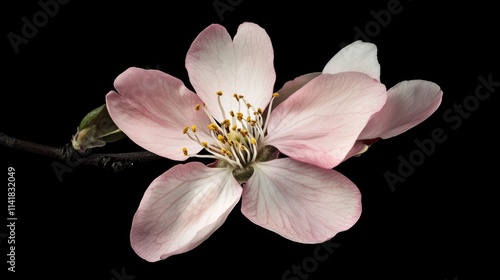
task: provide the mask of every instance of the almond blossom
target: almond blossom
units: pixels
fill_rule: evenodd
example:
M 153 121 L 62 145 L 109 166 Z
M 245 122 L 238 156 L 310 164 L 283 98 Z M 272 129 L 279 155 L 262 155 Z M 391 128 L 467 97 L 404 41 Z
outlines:
M 293 241 L 303 243 L 321 243 L 354 226 L 361 214 L 361 195 L 355 184 L 342 174 L 332 169 L 344 160 L 372 116 L 382 108 L 387 96 L 385 86 L 365 73 L 351 72 L 316 75 L 273 109 L 273 102 L 280 99 L 280 93 L 273 90 L 276 77 L 273 63 L 274 55 L 271 41 L 264 29 L 255 24 L 247 22 L 240 25 L 233 39 L 225 28 L 217 24 L 210 25 L 197 36 L 188 51 L 185 64 L 193 91 L 177 78 L 157 70 L 129 68 L 117 77 L 114 84 L 116 90 L 107 93 L 106 102 L 110 115 L 118 127 L 134 142 L 145 149 L 169 159 L 183 161 L 192 158 L 208 159 L 214 162 L 207 165 L 199 161 L 177 164 L 155 179 L 146 190 L 133 219 L 130 236 L 132 248 L 143 259 L 152 262 L 191 250 L 203 242 L 222 225 L 233 208 L 241 201 L 241 211 L 251 222 Z
M 439 86 L 433 82 L 419 79 L 402 81 L 398 83 L 389 89 L 387 93 L 387 100 L 383 108 L 372 117 L 358 137 L 358 140 L 346 157 L 346 159 L 352 156 L 365 152 L 371 144 L 380 139 L 387 139 L 403 133 L 419 124 L 425 120 L 435 112 L 441 103 L 443 93 Z M 364 73 L 377 80 L 380 81 L 380 65 L 377 58 L 377 48 L 375 44 L 358 40 L 346 46 L 333 56 L 321 72 L 308 73 L 286 83 L 279 91 L 284 101 L 289 96 L 313 79 L 318 76 L 326 73 L 333 74 L 345 72 L 357 72 Z

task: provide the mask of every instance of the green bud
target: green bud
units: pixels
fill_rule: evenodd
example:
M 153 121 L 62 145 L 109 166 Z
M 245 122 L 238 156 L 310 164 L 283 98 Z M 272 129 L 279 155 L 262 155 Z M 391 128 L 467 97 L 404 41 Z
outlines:
M 90 112 L 81 120 L 80 124 L 77 128 L 77 133 L 72 136 L 72 145 L 75 150 L 80 152 L 84 152 L 88 149 L 97 147 L 101 147 L 108 143 L 120 140 L 126 136 L 114 123 L 111 118 L 105 104 L 104 104 Z

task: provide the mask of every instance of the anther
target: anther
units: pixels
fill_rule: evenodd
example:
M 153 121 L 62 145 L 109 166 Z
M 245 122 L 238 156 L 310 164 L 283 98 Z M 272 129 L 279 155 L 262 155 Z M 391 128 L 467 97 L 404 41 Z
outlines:
M 223 135 L 219 134 L 217 137 L 218 140 L 223 144 L 225 144 L 226 140 L 225 142 L 225 137 Z
M 212 131 L 217 131 L 218 129 L 218 128 L 217 124 L 212 123 L 208 125 L 208 128 Z
M 221 125 L 226 126 L 224 127 L 229 127 L 231 123 L 230 120 L 226 119 L 227 120 L 222 121 Z
M 222 154 L 228 156 L 230 158 L 232 157 L 232 153 L 228 150 L 224 148 L 222 148 L 221 151 Z

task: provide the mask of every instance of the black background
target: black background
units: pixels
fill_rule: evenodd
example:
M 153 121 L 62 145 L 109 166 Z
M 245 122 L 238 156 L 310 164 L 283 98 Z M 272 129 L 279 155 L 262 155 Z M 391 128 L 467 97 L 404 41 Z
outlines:
M 54 160 L 46 157 L 0 147 L 2 169 L 6 178 L 8 166 L 16 168 L 16 273 L 7 272 L 7 239 L 1 236 L 1 268 L 9 280 L 28 275 L 53 279 L 409 279 L 484 279 L 498 276 L 497 207 L 498 137 L 498 86 L 482 101 L 474 97 L 479 76 L 500 82 L 497 8 L 479 1 L 450 4 L 403 0 L 399 2 L 400 11 L 377 25 L 373 15 L 396 1 L 336 2 L 303 1 L 298 4 L 274 4 L 264 1 L 228 1 L 236 5 L 219 17 L 213 5 L 214 1 L 173 1 L 164 3 L 110 1 L 99 3 L 73 0 L 62 6 L 16 53 L 6 35 L 11 32 L 21 35 L 22 17 L 30 18 L 41 9 L 35 0 L 2 3 L 3 88 L 1 98 L 0 131 L 17 138 L 57 147 L 68 143 L 82 117 L 89 111 L 103 104 L 105 94 L 113 88 L 114 78 L 128 67 L 157 68 L 180 78 L 190 87 L 184 64 L 185 55 L 193 39 L 210 23 L 222 23 L 233 36 L 239 24 L 245 21 L 255 22 L 266 29 L 273 43 L 277 76 L 276 89 L 298 75 L 321 70 L 326 63 L 340 48 L 339 44 L 352 42 L 358 29 L 372 26 L 367 39 L 377 45 L 382 81 L 388 88 L 402 80 L 423 79 L 435 82 L 445 91 L 442 104 L 429 119 L 403 135 L 376 143 L 363 157 L 350 159 L 336 168 L 356 183 L 363 195 L 363 215 L 352 228 L 335 236 L 332 241 L 341 245 L 324 261 L 311 261 L 318 245 L 296 244 L 253 224 L 242 215 L 237 206 L 222 227 L 200 246 L 189 252 L 155 263 L 148 263 L 137 256 L 130 247 L 129 236 L 131 221 L 143 193 L 153 179 L 176 163 L 167 159 L 138 165 L 119 174 L 91 167 L 78 166 L 59 181 L 52 167 Z M 414 141 L 429 138 L 435 129 L 444 131 L 446 138 L 403 180 L 390 187 L 384 175 L 387 171 L 397 174 L 401 158 L 408 159 L 418 148 Z M 94 152 L 123 152 L 141 150 L 126 138 Z M 444 116 L 464 101 L 468 102 L 469 113 L 460 117 L 452 111 L 453 121 Z M 294 266 L 300 266 L 304 274 L 283 275 Z M 2 203 L 6 209 L 6 189 Z M 1 226 L 0 233 L 7 233 L 7 228 Z

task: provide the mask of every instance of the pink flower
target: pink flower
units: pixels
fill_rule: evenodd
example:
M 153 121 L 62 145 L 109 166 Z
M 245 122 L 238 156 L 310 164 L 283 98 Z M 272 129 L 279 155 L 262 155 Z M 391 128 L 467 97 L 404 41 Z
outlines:
M 116 125 L 132 140 L 145 149 L 167 158 L 180 161 L 193 157 L 215 159 L 214 163 L 207 166 L 199 162 L 191 162 L 174 166 L 154 180 L 146 191 L 134 217 L 130 235 L 132 247 L 140 257 L 152 262 L 191 250 L 200 244 L 222 225 L 228 215 L 241 199 L 241 212 L 252 222 L 293 241 L 304 243 L 320 243 L 353 226 L 361 215 L 361 195 L 354 183 L 332 168 L 339 164 L 350 150 L 371 116 L 381 109 L 386 100 L 386 89 L 380 82 L 362 73 L 321 74 L 311 80 L 271 111 L 273 100 L 280 97 L 273 90 L 275 79 L 273 47 L 267 33 L 256 24 L 242 23 L 233 39 L 221 25 L 213 24 L 200 33 L 191 46 L 185 59 L 190 81 L 196 93 L 187 88 L 179 79 L 159 71 L 130 68 L 116 78 L 114 85 L 117 91 L 111 91 L 106 97 L 109 112 Z M 279 151 L 287 156 L 278 158 Z M 264 118 L 263 113 L 266 108 L 269 113 Z
M 398 135 L 417 125 L 425 120 L 436 111 L 441 102 L 443 93 L 439 86 L 433 82 L 422 80 L 409 80 L 400 82 L 389 89 L 387 93 L 387 100 L 384 106 L 379 112 L 375 113 L 358 137 L 358 140 L 346 157 L 347 158 L 366 151 L 371 144 L 379 139 L 387 139 Z M 340 50 L 326 65 L 321 73 L 318 72 L 306 74 L 298 77 L 292 81 L 287 82 L 279 91 L 284 101 L 289 96 L 313 79 L 323 73 L 335 74 L 345 72 L 359 72 L 364 73 L 377 80 L 380 81 L 380 65 L 377 58 L 377 49 L 376 45 L 358 40 Z

